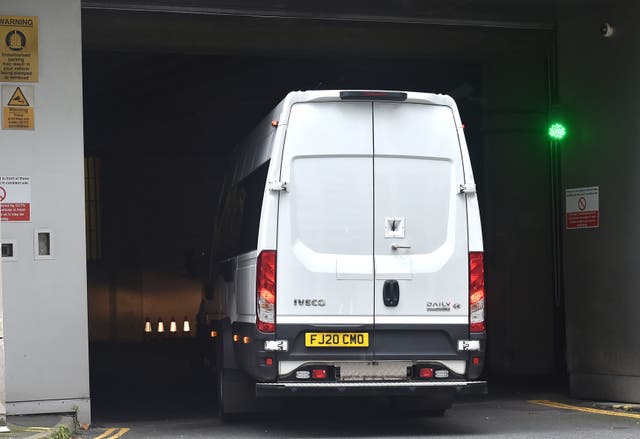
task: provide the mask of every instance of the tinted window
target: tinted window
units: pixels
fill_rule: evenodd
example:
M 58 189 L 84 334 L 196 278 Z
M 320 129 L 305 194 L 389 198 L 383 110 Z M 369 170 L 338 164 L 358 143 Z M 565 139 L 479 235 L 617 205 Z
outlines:
M 224 199 L 222 212 L 219 218 L 215 233 L 215 252 L 217 260 L 224 259 L 256 249 L 262 204 L 266 181 L 269 162 L 266 162 L 226 192 Z
M 241 226 L 240 247 L 239 254 L 257 249 L 257 243 L 263 198 L 267 176 L 269 162 L 266 162 L 240 182 L 239 186 L 245 195 Z

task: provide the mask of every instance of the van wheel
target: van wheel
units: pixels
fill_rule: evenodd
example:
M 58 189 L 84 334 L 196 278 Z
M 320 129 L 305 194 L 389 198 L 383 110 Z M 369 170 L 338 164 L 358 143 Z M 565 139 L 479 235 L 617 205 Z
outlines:
M 218 397 L 218 412 L 220 419 L 224 422 L 236 420 L 243 415 L 256 411 L 255 384 L 248 376 L 239 370 L 223 368 L 219 368 L 217 373 Z

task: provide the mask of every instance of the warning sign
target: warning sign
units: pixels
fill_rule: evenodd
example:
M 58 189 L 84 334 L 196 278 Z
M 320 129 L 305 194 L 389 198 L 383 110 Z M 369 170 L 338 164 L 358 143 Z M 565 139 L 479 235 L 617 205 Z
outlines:
M 569 189 L 565 189 L 566 229 L 594 228 L 599 227 L 599 186 L 589 187 Z
M 34 87 L 30 85 L 16 86 L 5 86 L 2 86 L 2 108 L 3 117 L 2 125 L 4 129 L 18 129 L 29 130 L 35 128 Z
M 0 16 L 0 82 L 38 82 L 38 24 L 37 17 L 23 16 Z
M 6 104 L 9 106 L 21 106 L 28 107 L 29 103 L 26 98 L 20 87 L 17 87 L 16 89 L 9 100 L 10 101 Z
M 31 221 L 31 186 L 30 177 L 26 176 L 0 176 L 0 217 L 2 222 L 27 222 Z

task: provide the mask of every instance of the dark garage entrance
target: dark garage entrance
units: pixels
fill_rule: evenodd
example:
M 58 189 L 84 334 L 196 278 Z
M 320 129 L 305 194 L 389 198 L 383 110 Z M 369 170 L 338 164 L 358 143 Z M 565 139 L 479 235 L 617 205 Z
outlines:
M 290 90 L 363 88 L 452 93 L 460 108 L 478 185 L 485 240 L 488 300 L 489 374 L 496 382 L 505 377 L 560 377 L 563 371 L 562 312 L 554 293 L 550 185 L 550 155 L 545 129 L 553 96 L 553 33 L 548 28 L 440 23 L 391 23 L 265 18 L 101 10 L 84 9 L 85 146 L 88 182 L 89 310 L 93 399 L 97 417 L 113 395 L 125 393 L 159 409 L 178 400 L 211 401 L 214 397 L 213 381 L 191 371 L 194 322 L 201 296 L 201 267 L 208 253 L 218 193 L 231 148 Z M 154 328 L 151 336 L 143 331 L 147 318 Z M 171 319 L 177 321 L 177 334 L 168 333 Z M 165 334 L 156 333 L 159 319 L 165 324 Z M 181 331 L 185 319 L 190 322 L 190 333 Z

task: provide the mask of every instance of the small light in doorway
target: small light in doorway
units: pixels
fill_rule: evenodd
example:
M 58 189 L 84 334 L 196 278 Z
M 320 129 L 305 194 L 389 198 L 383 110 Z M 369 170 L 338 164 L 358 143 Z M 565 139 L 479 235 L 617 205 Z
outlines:
M 152 331 L 152 325 L 149 319 L 147 318 L 145 322 L 144 328 L 144 332 L 147 333 L 151 333 Z
M 157 332 L 160 333 L 164 333 L 165 331 L 164 324 L 161 318 L 158 319 L 157 328 Z
M 190 323 L 187 317 L 188 316 L 185 316 L 183 324 L 183 332 L 187 333 L 190 332 Z
M 170 326 L 169 331 L 171 333 L 176 333 L 177 331 L 177 324 L 174 318 L 172 318 L 170 322 Z

